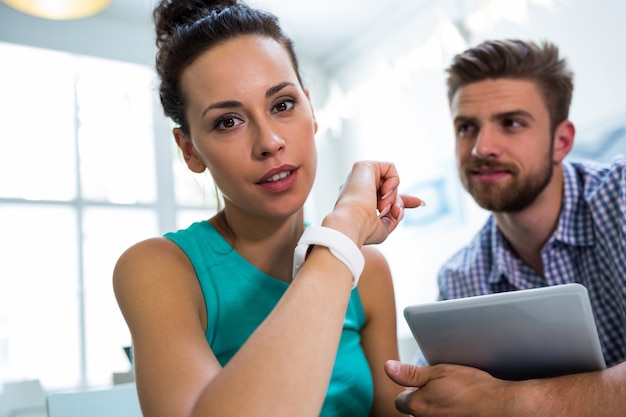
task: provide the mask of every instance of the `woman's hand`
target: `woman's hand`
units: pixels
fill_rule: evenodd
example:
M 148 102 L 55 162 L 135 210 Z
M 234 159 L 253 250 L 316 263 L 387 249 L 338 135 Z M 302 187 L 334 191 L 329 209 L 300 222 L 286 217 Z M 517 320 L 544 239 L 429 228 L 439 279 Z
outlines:
M 399 176 L 393 163 L 374 161 L 361 161 L 355 163 L 342 188 L 334 209 L 323 221 L 323 225 L 337 229 L 351 238 L 359 245 L 381 243 L 396 227 L 403 217 L 405 208 L 413 208 L 424 205 L 423 201 L 417 197 L 398 194 Z

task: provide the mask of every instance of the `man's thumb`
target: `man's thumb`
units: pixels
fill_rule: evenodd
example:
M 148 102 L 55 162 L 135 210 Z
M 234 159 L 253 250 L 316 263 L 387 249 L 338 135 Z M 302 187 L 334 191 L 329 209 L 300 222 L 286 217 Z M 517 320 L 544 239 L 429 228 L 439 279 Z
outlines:
M 401 386 L 410 387 L 420 387 L 426 383 L 427 379 L 425 373 L 420 371 L 425 368 L 393 360 L 388 360 L 385 364 L 385 370 L 390 379 Z

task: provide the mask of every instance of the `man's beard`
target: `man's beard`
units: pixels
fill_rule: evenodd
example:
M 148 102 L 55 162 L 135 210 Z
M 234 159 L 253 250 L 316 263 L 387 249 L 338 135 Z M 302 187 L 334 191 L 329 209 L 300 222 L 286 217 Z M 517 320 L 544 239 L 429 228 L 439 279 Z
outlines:
M 464 168 L 461 178 L 464 187 L 480 207 L 493 212 L 518 212 L 530 206 L 550 182 L 553 173 L 550 154 L 543 165 L 543 169 L 525 178 L 520 178 L 516 167 L 487 161 L 474 161 Z M 481 167 L 485 167 L 503 169 L 510 173 L 512 181 L 505 185 L 493 183 L 478 182 L 473 179 L 471 172 Z

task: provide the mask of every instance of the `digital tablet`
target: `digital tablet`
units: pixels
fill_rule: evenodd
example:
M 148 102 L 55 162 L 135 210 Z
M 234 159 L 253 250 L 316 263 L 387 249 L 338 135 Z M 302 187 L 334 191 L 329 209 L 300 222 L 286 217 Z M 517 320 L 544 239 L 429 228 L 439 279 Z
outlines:
M 405 318 L 426 361 L 431 365 L 442 363 L 466 365 L 481 369 L 498 378 L 510 380 L 541 378 L 604 369 L 606 366 L 586 288 L 579 284 L 560 285 L 441 301 L 407 307 L 403 310 Z

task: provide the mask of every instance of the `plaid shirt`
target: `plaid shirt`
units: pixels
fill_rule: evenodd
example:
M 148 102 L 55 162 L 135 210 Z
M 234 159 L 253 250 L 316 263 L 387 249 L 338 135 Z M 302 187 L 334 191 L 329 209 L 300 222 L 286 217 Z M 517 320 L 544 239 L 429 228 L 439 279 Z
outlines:
M 476 295 L 577 282 L 585 286 L 588 290 L 606 362 L 611 366 L 626 360 L 626 157 L 617 157 L 609 167 L 588 162 L 564 162 L 564 187 L 563 206 L 558 226 L 541 251 L 544 270 L 544 277 L 539 275 L 515 255 L 496 225 L 492 215 L 470 244 L 455 254 L 441 269 L 438 276 L 439 288 L 439 299 L 461 298 Z

